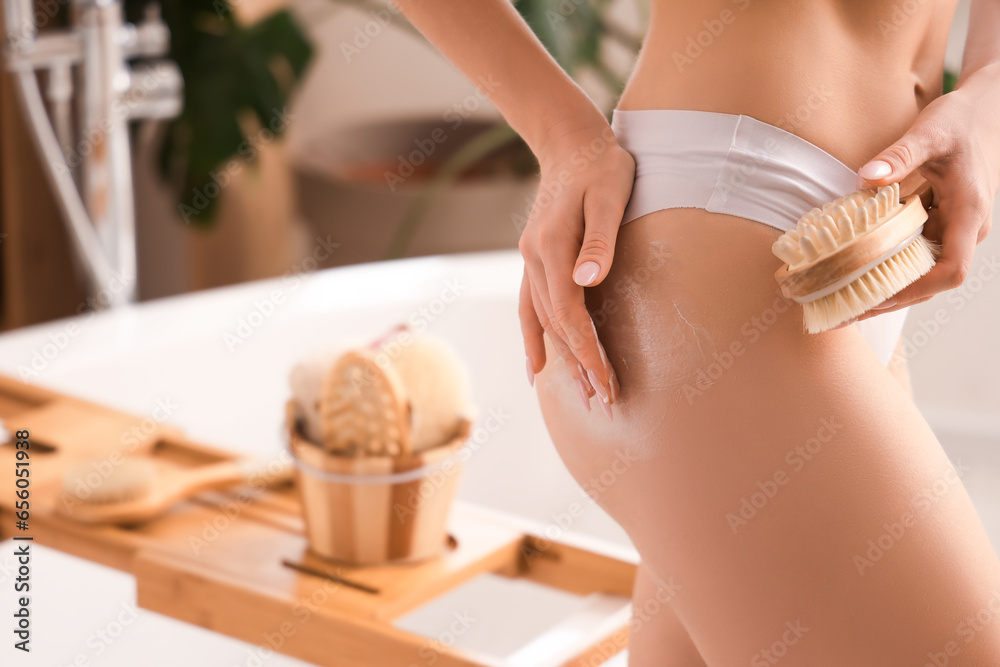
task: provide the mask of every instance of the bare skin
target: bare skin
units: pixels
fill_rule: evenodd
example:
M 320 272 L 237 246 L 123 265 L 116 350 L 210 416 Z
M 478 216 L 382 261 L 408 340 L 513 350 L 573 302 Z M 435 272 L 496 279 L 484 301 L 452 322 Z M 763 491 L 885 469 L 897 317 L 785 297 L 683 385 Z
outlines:
M 612 139 L 602 154 L 574 176 L 551 205 L 534 210 L 520 243 L 526 266 L 520 313 L 529 367 L 550 436 L 571 474 L 591 490 L 597 502 L 627 531 L 643 559 L 633 595 L 639 611 L 668 581 L 675 593 L 633 628 L 629 654 L 632 667 L 764 665 L 891 667 L 934 665 L 966 667 L 1000 664 L 1000 563 L 960 479 L 966 469 L 953 467 L 908 394 L 903 365 L 882 366 L 854 325 L 815 336 L 802 333 L 801 310 L 778 293 L 770 247 L 780 232 L 763 224 L 694 208 L 653 212 L 618 228 L 635 166 Z M 691 109 L 746 114 L 796 133 L 864 175 L 861 186 L 904 182 L 917 170 L 934 186 L 937 206 L 926 229 L 946 246 L 938 267 L 885 306 L 899 309 L 963 282 L 976 245 L 990 229 L 989 209 L 1000 181 L 1000 1 L 976 0 L 958 90 L 941 98 L 941 61 L 955 2 L 731 0 L 656 0 L 640 60 L 619 103 L 621 109 Z M 493 101 L 539 156 L 544 189 L 579 149 L 607 131 L 497 2 L 450 3 L 422 0 L 400 7 L 472 79 L 494 72 L 501 81 Z M 572 289 L 572 274 L 590 260 L 600 268 L 585 288 Z M 710 31 L 696 56 L 684 50 L 704 30 Z M 874 157 L 889 163 L 889 172 L 875 176 Z M 613 420 L 590 407 L 595 400 Z M 976 624 L 980 611 L 993 620 Z
M 561 359 L 537 376 L 536 384 L 549 431 L 569 470 L 582 483 L 608 470 L 621 450 L 641 458 L 595 498 L 629 533 L 644 559 L 632 600 L 636 610 L 656 594 L 658 580 L 680 584 L 682 590 L 635 631 L 630 646 L 630 665 L 766 665 L 779 658 L 792 665 L 927 665 L 1000 664 L 1000 622 L 971 634 L 962 620 L 990 606 L 1000 586 L 1000 565 L 959 477 L 910 399 L 908 375 L 899 349 L 888 369 L 879 364 L 853 326 L 816 337 L 801 333 L 801 311 L 776 293 L 769 247 L 778 233 L 764 226 L 700 210 L 656 211 L 619 229 L 611 272 L 600 285 L 587 289 L 587 303 L 621 386 L 613 423 L 582 407 Z M 684 108 L 746 114 L 795 132 L 856 169 L 907 131 L 916 116 L 941 90 L 941 62 L 953 3 L 925 4 L 885 40 L 874 24 L 893 7 L 890 3 L 814 3 L 807 12 L 791 3 L 704 3 L 655 3 L 649 37 L 619 109 Z M 717 18 L 725 8 L 737 16 L 696 59 L 667 64 L 703 20 Z M 775 492 L 762 507 L 740 512 L 743 500 L 762 490 Z M 795 53 L 811 53 L 796 68 L 772 66 Z M 808 460 L 791 453 L 811 442 L 820 446 Z M 870 539 L 890 549 L 867 552 Z M 879 122 L 873 122 L 872 100 L 877 100 Z
M 787 665 L 923 666 L 927 652 L 943 651 L 950 641 L 963 642 L 949 665 L 1000 664 L 1000 623 L 989 625 L 967 645 L 957 628 L 964 617 L 990 607 L 990 596 L 1000 589 L 1000 566 L 960 479 L 906 392 L 870 350 L 855 326 L 813 337 L 801 332 L 801 311 L 777 294 L 768 250 L 776 232 L 759 224 L 686 209 L 652 213 L 622 227 L 611 272 L 602 285 L 588 289 L 587 301 L 622 386 L 613 422 L 584 408 L 561 358 L 537 375 L 536 386 L 548 430 L 570 473 L 583 484 L 613 469 L 618 453 L 637 459 L 626 471 L 614 475 L 594 498 L 630 535 L 649 574 L 682 586 L 676 596 L 641 628 L 630 648 L 631 665 L 750 665 L 755 655 L 781 638 L 786 621 L 809 629 L 788 652 Z M 868 552 L 890 527 L 900 524 L 908 511 L 915 517 L 882 555 Z M 743 499 L 770 488 L 772 494 L 755 513 L 744 513 Z M 650 587 L 636 585 L 636 603 Z M 691 659 L 693 645 L 705 662 Z

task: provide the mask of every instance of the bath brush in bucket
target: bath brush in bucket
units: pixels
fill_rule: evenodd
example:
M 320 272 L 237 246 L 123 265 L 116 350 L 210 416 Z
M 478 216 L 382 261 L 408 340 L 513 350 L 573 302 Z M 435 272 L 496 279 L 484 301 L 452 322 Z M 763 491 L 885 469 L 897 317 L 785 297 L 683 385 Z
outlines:
M 468 369 L 445 340 L 429 335 L 415 335 L 403 324 L 370 343 L 343 342 L 336 347 L 302 361 L 292 371 L 290 382 L 298 413 L 303 419 L 304 436 L 328 450 L 354 456 L 371 455 L 394 456 L 420 452 L 452 439 L 457 422 L 474 419 Z

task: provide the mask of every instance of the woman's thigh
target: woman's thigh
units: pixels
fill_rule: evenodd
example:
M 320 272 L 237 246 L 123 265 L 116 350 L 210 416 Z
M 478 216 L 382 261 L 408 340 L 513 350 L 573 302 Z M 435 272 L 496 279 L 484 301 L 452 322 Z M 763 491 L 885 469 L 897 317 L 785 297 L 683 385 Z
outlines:
M 778 264 L 768 250 L 779 232 L 761 224 L 693 209 L 674 209 L 646 215 L 621 228 L 612 272 L 600 286 L 587 289 L 587 302 L 622 388 L 610 423 L 598 409 L 586 413 L 564 364 L 552 353 L 536 384 L 545 421 L 559 453 L 576 480 L 626 529 L 648 568 L 682 587 L 671 604 L 709 665 L 774 664 L 933 665 L 945 657 L 948 665 L 1000 664 L 1000 620 L 977 622 L 1000 606 L 1000 565 L 961 481 L 962 466 L 953 466 L 905 391 L 872 352 L 854 326 L 813 336 L 802 333 L 801 311 L 781 296 L 772 275 Z
M 641 561 L 637 569 L 632 598 L 632 614 L 628 647 L 629 667 L 707 667 L 686 629 L 671 607 L 671 601 L 681 591 L 676 582 L 662 579 Z

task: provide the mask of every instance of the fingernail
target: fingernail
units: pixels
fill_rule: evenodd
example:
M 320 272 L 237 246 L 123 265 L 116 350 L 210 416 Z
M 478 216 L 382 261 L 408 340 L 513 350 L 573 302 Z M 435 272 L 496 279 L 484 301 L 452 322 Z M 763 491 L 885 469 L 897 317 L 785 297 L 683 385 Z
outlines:
M 530 357 L 526 357 L 526 366 L 527 374 L 529 385 L 533 387 L 534 376 L 534 372 L 532 367 L 532 363 Z
M 580 396 L 588 412 L 591 410 L 590 399 L 582 380 L 577 377 L 576 382 Z
M 609 420 L 609 421 L 613 421 L 613 415 L 611 407 L 609 403 L 603 401 L 599 401 L 599 405 L 606 416 Z
M 589 397 L 593 388 L 590 385 L 589 380 L 585 371 L 582 366 L 582 364 L 578 363 L 577 366 L 579 373 L 579 378 L 584 385 L 587 390 L 588 396 Z
M 587 375 L 593 388 L 603 402 L 607 402 L 609 400 L 609 396 L 608 392 L 601 382 L 597 379 L 596 373 L 591 369 L 587 369 Z
M 620 389 L 620 385 L 617 378 L 616 374 L 613 368 L 610 368 L 610 384 L 611 402 L 617 402 L 619 395 Z
M 874 310 L 880 310 L 890 308 L 896 305 L 897 301 L 893 299 L 873 307 Z
M 858 173 L 861 177 L 867 180 L 877 180 L 887 176 L 892 173 L 892 168 L 890 164 L 881 160 L 875 160 L 868 163 L 861 168 Z
M 580 265 L 576 270 L 574 274 L 574 280 L 578 285 L 583 286 L 589 285 L 598 276 L 600 269 L 599 265 L 593 261 L 587 261 Z

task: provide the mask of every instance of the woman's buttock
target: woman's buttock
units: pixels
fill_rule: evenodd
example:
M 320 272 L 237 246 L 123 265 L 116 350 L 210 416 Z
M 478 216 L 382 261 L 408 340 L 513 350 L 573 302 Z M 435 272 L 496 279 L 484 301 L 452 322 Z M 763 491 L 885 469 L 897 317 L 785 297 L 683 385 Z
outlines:
M 557 447 L 572 472 L 588 479 L 620 453 L 639 460 L 685 454 L 672 435 L 685 424 L 743 419 L 756 402 L 771 402 L 767 392 L 773 377 L 770 366 L 784 359 L 810 359 L 829 364 L 842 355 L 853 355 L 877 372 L 888 373 L 854 326 L 813 336 L 803 333 L 801 308 L 782 296 L 773 275 L 779 263 L 769 250 L 780 231 L 769 226 L 733 216 L 682 208 L 655 211 L 620 227 L 611 272 L 599 286 L 585 289 L 587 305 L 621 385 L 620 399 L 613 405 L 614 419 L 610 424 L 597 408 L 578 421 L 583 408 L 569 372 L 551 346 L 547 348 L 550 361 L 537 383 L 542 408 Z M 748 393 L 736 407 L 728 401 L 735 383 Z
M 549 363 L 536 381 L 542 411 L 556 447 L 571 473 L 587 489 L 587 480 L 618 478 L 625 460 L 636 476 L 663 466 L 680 471 L 700 456 L 703 465 L 720 465 L 711 475 L 721 474 L 741 442 L 727 441 L 735 433 L 783 433 L 794 443 L 795 434 L 815 430 L 814 414 L 849 416 L 853 404 L 869 396 L 862 388 L 875 382 L 898 416 L 920 419 L 909 398 L 854 326 L 817 335 L 803 333 L 801 308 L 782 296 L 772 274 L 778 263 L 769 250 L 779 231 L 757 222 L 696 209 L 671 209 L 652 212 L 621 227 L 609 276 L 599 285 L 585 290 L 588 307 L 622 388 L 610 423 L 597 407 L 586 413 L 569 372 L 550 344 L 547 348 Z M 593 498 L 628 529 L 629 514 L 640 524 L 650 517 L 635 484 L 602 484 Z
M 697 209 L 668 209 L 646 214 L 621 228 L 610 275 L 599 286 L 586 289 L 587 304 L 622 387 L 610 421 L 597 409 L 586 411 L 565 365 L 547 343 L 548 363 L 535 380 L 543 415 L 558 453 L 581 487 L 626 530 L 650 571 L 679 588 L 671 604 L 709 665 L 746 664 L 790 623 L 809 630 L 795 646 L 797 664 L 920 665 L 928 652 L 953 640 L 956 626 L 1000 588 L 1000 567 L 960 479 L 965 469 L 952 465 L 910 399 L 854 326 L 814 335 L 802 332 L 801 310 L 779 295 L 770 248 L 779 231 L 762 224 Z M 985 650 L 1000 634 L 1000 625 L 963 650 L 963 667 L 978 664 L 972 650 Z M 860 641 L 875 626 L 879 637 Z

